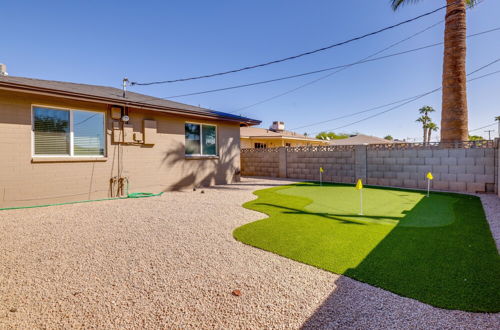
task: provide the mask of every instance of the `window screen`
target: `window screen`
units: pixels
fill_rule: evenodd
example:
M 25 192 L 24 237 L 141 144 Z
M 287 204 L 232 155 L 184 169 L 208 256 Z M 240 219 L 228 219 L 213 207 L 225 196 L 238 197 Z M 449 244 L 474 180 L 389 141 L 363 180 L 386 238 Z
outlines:
M 37 155 L 70 155 L 70 112 L 65 110 L 59 110 L 43 108 L 34 108 L 34 153 Z
M 104 132 L 104 113 L 99 113 L 83 111 L 74 111 L 73 115 L 74 145 L 74 155 L 79 156 L 85 156 L 104 155 L 104 147 L 105 143 Z
M 216 128 L 215 126 L 207 125 L 203 125 L 202 128 L 202 147 L 203 155 L 215 155 L 217 154 L 216 150 L 217 142 L 216 132 Z
M 212 125 L 204 125 L 189 123 L 185 123 L 185 155 L 217 155 L 217 131 L 216 126 Z
M 105 156 L 105 143 L 104 113 L 84 111 L 55 109 L 39 107 L 33 107 L 34 155 L 51 156 Z
M 196 124 L 186 123 L 185 126 L 185 153 L 188 155 L 192 155 L 201 154 L 200 135 L 200 125 Z

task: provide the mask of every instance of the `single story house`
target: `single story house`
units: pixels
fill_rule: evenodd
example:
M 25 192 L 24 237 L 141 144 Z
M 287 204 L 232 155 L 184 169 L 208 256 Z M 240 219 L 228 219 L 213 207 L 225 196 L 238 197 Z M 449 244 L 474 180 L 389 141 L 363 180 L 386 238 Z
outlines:
M 254 127 L 242 126 L 240 130 L 241 148 L 267 148 L 290 147 L 307 146 L 324 145 L 328 145 L 327 141 L 309 137 L 304 135 L 289 131 L 285 131 L 284 122 L 275 121 L 269 129 Z
M 2 156 L 0 163 L 0 208 L 95 199 L 126 195 L 127 188 L 132 192 L 159 192 L 205 185 L 229 183 L 239 179 L 240 167 L 240 126 L 258 125 L 261 121 L 215 111 L 109 87 L 0 75 L 0 149 Z
M 328 141 L 330 146 L 331 145 L 338 145 L 336 146 L 345 145 L 356 145 L 377 144 L 389 144 L 396 143 L 396 142 L 389 140 L 377 137 L 361 134 L 357 134 L 344 139 L 337 139 Z

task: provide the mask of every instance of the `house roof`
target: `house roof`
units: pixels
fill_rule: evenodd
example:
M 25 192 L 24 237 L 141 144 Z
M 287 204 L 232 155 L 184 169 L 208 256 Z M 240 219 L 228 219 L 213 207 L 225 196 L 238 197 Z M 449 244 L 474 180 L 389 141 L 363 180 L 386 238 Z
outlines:
M 362 134 L 359 134 L 345 139 L 338 139 L 329 141 L 330 146 L 331 145 L 354 145 L 375 144 L 390 144 L 395 142 L 381 138 Z
M 240 127 L 240 137 L 245 138 L 276 138 L 293 139 L 315 141 L 324 141 L 314 138 L 305 136 L 305 135 L 289 131 L 273 131 L 268 129 L 255 127 Z
M 112 87 L 56 81 L 35 79 L 22 77 L 8 76 L 0 76 L 0 89 L 14 90 L 31 93 L 45 94 L 68 98 L 79 99 L 106 103 L 116 105 L 121 105 L 156 111 L 167 112 L 212 118 L 222 120 L 237 122 L 244 125 L 259 125 L 260 121 L 253 119 L 208 109 L 185 104 L 133 92 L 127 91 L 124 99 L 122 89 Z

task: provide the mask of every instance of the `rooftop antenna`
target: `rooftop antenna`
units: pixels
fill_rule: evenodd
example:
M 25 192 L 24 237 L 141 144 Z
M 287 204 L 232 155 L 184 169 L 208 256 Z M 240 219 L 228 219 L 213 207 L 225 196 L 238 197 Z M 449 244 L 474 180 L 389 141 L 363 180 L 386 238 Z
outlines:
M 122 84 L 123 88 L 123 98 L 126 98 L 126 89 L 127 85 L 129 82 L 128 78 L 124 77 L 126 78 L 123 78 Z

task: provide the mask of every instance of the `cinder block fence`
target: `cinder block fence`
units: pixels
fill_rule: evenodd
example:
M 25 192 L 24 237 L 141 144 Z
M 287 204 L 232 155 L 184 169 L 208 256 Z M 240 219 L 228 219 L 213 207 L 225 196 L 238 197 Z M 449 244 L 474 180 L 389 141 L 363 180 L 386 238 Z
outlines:
M 498 192 L 498 178 L 500 174 L 499 161 L 500 157 L 499 138 L 495 141 L 473 141 L 449 144 L 443 143 L 420 144 L 416 143 L 406 143 L 348 146 L 323 146 L 267 149 L 241 149 L 241 174 L 247 176 L 261 176 L 315 180 L 319 180 L 319 168 L 324 167 L 323 180 L 332 182 L 353 183 L 359 178 L 371 185 L 391 186 L 409 188 L 427 188 L 426 174 L 431 171 L 434 177 L 432 188 L 436 190 L 446 190 L 460 192 Z

